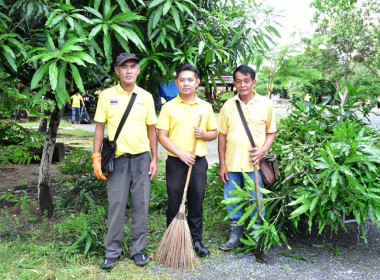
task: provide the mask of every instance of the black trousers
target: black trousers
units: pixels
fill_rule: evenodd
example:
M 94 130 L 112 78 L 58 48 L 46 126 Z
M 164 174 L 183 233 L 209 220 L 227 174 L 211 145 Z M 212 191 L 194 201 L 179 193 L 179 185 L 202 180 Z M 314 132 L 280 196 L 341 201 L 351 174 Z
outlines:
M 197 157 L 192 170 L 187 195 L 187 205 L 188 213 L 187 218 L 193 241 L 194 242 L 202 240 L 203 222 L 203 203 L 207 181 L 207 174 L 208 164 L 205 157 Z M 166 172 L 167 190 L 169 201 L 167 211 L 167 226 L 169 226 L 171 222 L 179 211 L 179 208 L 181 203 L 189 167 L 178 158 L 176 157 L 168 156 L 166 163 Z

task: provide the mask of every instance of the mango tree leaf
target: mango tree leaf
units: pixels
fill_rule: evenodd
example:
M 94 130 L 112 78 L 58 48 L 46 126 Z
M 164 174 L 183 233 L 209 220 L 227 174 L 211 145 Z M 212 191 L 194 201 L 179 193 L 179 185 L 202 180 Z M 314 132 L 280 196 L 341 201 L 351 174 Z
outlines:
M 276 30 L 278 29 L 276 29 L 272 26 L 267 26 L 268 30 L 273 34 L 279 38 L 281 38 L 281 36 L 279 32 Z
M 33 106 L 34 106 L 39 102 L 41 101 L 42 97 L 46 93 L 48 88 L 48 84 L 45 84 L 37 93 L 34 97 L 31 103 L 32 105 Z
M 90 24 L 93 24 L 93 21 L 89 19 L 81 14 L 77 13 L 73 14 L 72 13 L 71 17 L 78 19 Z
M 130 49 L 127 41 L 116 32 L 114 34 L 116 38 L 122 47 L 126 52 L 130 52 Z
M 123 12 L 127 12 L 131 10 L 129 8 L 128 6 L 125 1 L 126 0 L 117 0 L 118 3 L 120 7 Z M 145 3 L 141 0 L 139 0 L 139 3 L 144 7 L 145 7 Z
M 149 10 L 150 9 L 166 1 L 167 0 L 155 0 L 151 2 L 150 2 L 148 6 Z
M 37 70 L 33 76 L 31 83 L 31 89 L 34 89 L 38 87 L 38 84 L 48 70 L 50 66 L 53 62 L 54 61 L 51 61 L 47 63 L 40 66 Z
M 92 38 L 96 36 L 102 27 L 102 24 L 98 24 L 100 25 L 95 26 L 91 31 L 89 35 L 89 38 Z
M 160 20 L 162 16 L 163 8 L 162 6 L 159 8 L 158 9 L 154 15 L 154 16 L 152 24 L 152 28 L 156 28 L 156 27 Z
M 111 5 L 110 0 L 103 0 L 103 13 L 107 19 L 109 18 L 111 10 Z
M 173 4 L 171 7 L 171 11 L 175 24 L 176 27 L 178 31 L 181 29 L 181 23 L 179 13 L 177 9 Z
M 99 10 L 89 7 L 84 7 L 84 9 L 91 13 L 100 19 L 103 19 L 103 16 L 97 11 Z
M 80 73 L 75 65 L 71 64 L 70 65 L 70 66 L 72 73 L 73 78 L 79 90 L 83 93 L 85 92 L 82 80 Z
M 141 20 L 145 20 L 145 17 L 135 14 L 137 13 L 131 12 L 128 12 L 124 13 L 118 14 L 113 17 L 112 16 L 111 22 L 115 23 L 124 22 L 129 22 Z
M 181 11 L 185 10 L 194 20 L 196 19 L 194 15 L 191 11 L 186 4 L 183 4 L 177 1 L 176 2 L 177 6 Z
M 58 15 L 54 17 L 51 23 L 51 26 L 55 26 L 56 25 L 62 20 L 63 20 L 64 16 L 63 14 L 58 14 Z
M 11 48 L 8 46 L 4 44 L 2 44 L 1 47 L 2 47 L 4 51 L 4 55 L 9 64 L 16 73 L 17 70 L 17 66 L 15 62 L 15 55 Z
M 244 213 L 242 217 L 239 220 L 238 225 L 243 225 L 245 220 L 249 217 L 250 217 L 252 213 L 256 210 L 257 207 L 256 204 L 252 204 L 254 205 L 250 205 L 248 208 L 244 209 Z
M 233 216 L 240 210 L 244 207 L 244 204 L 242 203 L 238 205 L 230 214 L 226 216 L 224 220 L 227 220 Z
M 110 35 L 108 30 L 108 26 L 107 24 L 103 24 L 103 42 L 105 55 L 108 63 L 111 63 L 112 51 L 112 44 Z
M 199 42 L 199 55 L 201 55 L 205 46 L 205 40 L 204 42 L 203 40 Z
M 309 210 L 310 208 L 311 202 L 309 201 L 308 200 L 305 204 L 299 207 L 290 214 L 290 219 L 293 219 Z
M 140 49 L 145 51 L 145 47 L 143 43 L 136 33 L 132 30 L 125 28 L 123 28 L 115 24 L 112 24 L 111 27 L 114 30 L 123 38 L 127 41 L 130 40 Z
M 66 67 L 64 66 L 58 68 L 58 77 L 57 86 L 55 92 L 56 97 L 57 105 L 60 109 L 62 109 L 70 99 L 70 98 L 66 90 L 66 81 L 65 77 L 66 71 Z
M 88 54 L 84 52 L 75 52 L 70 55 L 76 57 L 80 58 L 80 59 L 92 64 L 96 64 L 95 60 Z
M 74 56 L 65 56 L 63 60 L 71 63 L 75 63 L 82 66 L 86 66 L 84 62 L 79 58 Z
M 58 69 L 56 63 L 56 61 L 54 61 L 54 62 L 50 64 L 49 69 L 49 78 L 51 86 L 53 91 L 56 89 L 58 77 Z

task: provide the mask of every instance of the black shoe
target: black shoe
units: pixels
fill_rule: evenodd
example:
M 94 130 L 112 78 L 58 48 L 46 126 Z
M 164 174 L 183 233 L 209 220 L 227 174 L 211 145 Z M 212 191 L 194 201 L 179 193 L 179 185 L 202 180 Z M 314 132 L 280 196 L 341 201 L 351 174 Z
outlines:
M 118 259 L 119 258 L 111 258 L 105 257 L 102 264 L 101 268 L 104 269 L 112 269 L 115 265 Z
M 135 262 L 136 265 L 139 266 L 144 266 L 148 264 L 149 262 L 149 257 L 143 252 L 139 252 L 135 254 L 132 258 Z
M 208 250 L 205 248 L 201 242 L 202 241 L 198 241 L 194 242 L 194 247 L 195 251 L 199 257 L 205 257 L 209 255 L 210 254 Z
M 73 124 L 74 124 L 73 120 L 72 123 Z

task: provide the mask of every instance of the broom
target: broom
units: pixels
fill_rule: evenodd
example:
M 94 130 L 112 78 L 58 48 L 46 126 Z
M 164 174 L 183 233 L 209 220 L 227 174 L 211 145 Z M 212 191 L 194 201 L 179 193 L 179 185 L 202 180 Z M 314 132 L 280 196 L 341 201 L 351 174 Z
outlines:
M 188 187 L 193 166 L 191 165 L 188 170 L 182 201 L 180 205 L 179 211 L 168 227 L 157 250 L 156 257 L 159 263 L 168 267 L 186 269 L 193 268 L 193 265 L 196 261 L 191 234 L 185 215 L 185 202 L 186 200 Z M 195 139 L 192 152 L 194 156 L 197 143 L 197 139 Z M 199 116 L 198 127 L 199 127 L 201 123 L 202 115 Z
M 263 222 L 261 217 L 262 213 L 261 193 L 260 191 L 259 178 L 257 165 L 254 165 L 255 182 L 257 203 L 259 212 L 259 224 L 262 224 Z M 263 233 L 259 238 L 256 249 L 254 251 L 254 255 L 255 257 L 257 262 L 261 263 L 266 264 L 267 262 L 264 257 L 263 244 Z

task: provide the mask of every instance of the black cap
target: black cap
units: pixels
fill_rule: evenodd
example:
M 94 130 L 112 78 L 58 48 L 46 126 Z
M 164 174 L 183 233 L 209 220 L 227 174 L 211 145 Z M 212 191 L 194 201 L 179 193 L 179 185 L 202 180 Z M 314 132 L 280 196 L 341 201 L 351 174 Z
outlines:
M 125 62 L 129 60 L 133 60 L 139 63 L 140 59 L 136 57 L 136 55 L 132 53 L 128 53 L 124 52 L 124 53 L 119 54 L 116 59 L 116 66 L 120 66 Z

